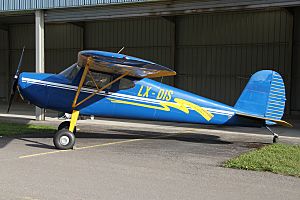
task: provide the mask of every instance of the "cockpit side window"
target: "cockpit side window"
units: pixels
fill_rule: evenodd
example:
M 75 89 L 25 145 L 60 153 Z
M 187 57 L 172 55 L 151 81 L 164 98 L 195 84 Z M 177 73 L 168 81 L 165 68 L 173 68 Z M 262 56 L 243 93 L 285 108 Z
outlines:
M 119 76 L 119 75 L 96 72 L 91 71 L 91 75 L 89 74 L 87 75 L 85 80 L 84 87 L 95 89 L 99 88 L 99 89 L 103 87 L 108 84 Z M 135 85 L 133 81 L 127 78 L 122 78 L 122 79 L 118 81 L 106 88 L 106 90 L 116 91 L 121 90 L 130 89 L 128 88 L 133 88 Z M 95 85 L 95 82 L 97 84 L 97 88 Z
M 99 89 L 103 87 L 109 83 L 113 80 L 113 76 L 109 74 L 100 73 L 96 72 L 91 72 L 91 76 L 89 73 L 86 77 L 85 81 L 84 86 L 90 88 L 97 89 L 97 87 L 95 86 L 95 82 L 96 83 Z M 105 89 L 109 89 L 112 87 L 110 86 Z
M 90 71 L 87 75 L 83 86 L 88 88 L 97 89 L 98 86 L 99 90 L 101 88 L 108 84 L 119 76 L 120 75 L 113 74 L 109 74 L 92 71 Z M 133 81 L 129 78 L 126 78 L 126 77 L 116 82 L 112 85 L 105 89 L 117 91 L 118 90 L 123 90 L 133 88 L 135 85 Z M 76 63 L 71 66 L 60 73 L 59 74 L 65 77 L 69 80 L 71 81 L 75 80 L 75 79 L 79 72 L 82 68 L 77 65 L 77 63 Z M 96 82 L 97 86 L 96 88 L 95 84 Z
M 76 63 L 66 69 L 60 73 L 59 74 L 64 76 L 65 77 L 69 80 L 74 80 L 81 68 L 76 64 L 78 63 Z

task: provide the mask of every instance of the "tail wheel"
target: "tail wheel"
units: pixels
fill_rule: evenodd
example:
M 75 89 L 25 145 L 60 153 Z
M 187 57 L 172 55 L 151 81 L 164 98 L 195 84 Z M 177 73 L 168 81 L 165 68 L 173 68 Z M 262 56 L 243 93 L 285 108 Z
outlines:
M 62 130 L 58 130 L 53 139 L 53 142 L 56 148 L 61 150 L 65 150 L 72 149 L 74 147 L 75 141 L 75 135 L 71 132 L 65 129 L 60 129 Z
M 70 125 L 70 121 L 65 121 L 61 123 L 58 127 L 58 131 L 64 129 L 69 130 Z M 76 131 L 76 125 L 73 132 L 75 135 Z
M 274 135 L 273 138 L 273 143 L 277 143 L 278 141 L 278 137 L 279 139 L 278 135 Z

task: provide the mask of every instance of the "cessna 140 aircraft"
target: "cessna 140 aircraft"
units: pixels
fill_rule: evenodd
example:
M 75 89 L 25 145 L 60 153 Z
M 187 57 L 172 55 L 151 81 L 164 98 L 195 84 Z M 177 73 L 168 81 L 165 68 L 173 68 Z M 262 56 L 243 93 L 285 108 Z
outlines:
M 149 61 L 117 53 L 91 50 L 79 51 L 77 62 L 59 74 L 35 73 L 20 72 L 23 52 L 14 78 L 14 82 L 7 112 L 9 112 L 16 90 L 27 100 L 38 107 L 72 114 L 71 120 L 60 123 L 53 140 L 56 148 L 64 150 L 74 148 L 76 125 L 79 114 L 120 118 L 181 122 L 217 125 L 266 127 L 273 133 L 273 142 L 277 141 L 278 135 L 270 130 L 267 125 L 277 124 L 291 127 L 291 125 L 281 119 L 283 115 L 285 106 L 285 88 L 282 77 L 276 71 L 266 70 L 258 71 L 252 76 L 241 95 L 233 107 L 178 89 L 153 80 L 148 78 L 153 78 L 176 75 L 175 71 Z

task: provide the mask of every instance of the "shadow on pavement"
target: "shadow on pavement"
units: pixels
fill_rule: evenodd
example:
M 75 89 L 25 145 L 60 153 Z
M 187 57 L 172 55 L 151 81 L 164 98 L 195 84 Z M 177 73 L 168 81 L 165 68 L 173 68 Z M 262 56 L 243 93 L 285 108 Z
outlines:
M 173 136 L 172 133 L 168 134 L 165 133 L 163 134 L 156 133 L 148 131 L 144 131 L 126 130 L 116 130 L 114 129 L 110 131 L 112 131 L 126 133 L 132 135 L 139 135 L 142 133 L 143 137 L 147 139 L 155 139 L 172 140 L 176 140 L 180 141 L 198 143 L 217 144 L 233 144 L 230 142 L 221 140 L 219 136 L 203 134 L 196 133 L 198 134 L 190 133 L 191 132 L 188 133 L 180 134 L 180 132 L 173 134 L 177 134 L 179 135 L 174 135 Z M 168 136 L 168 135 L 172 134 L 172 136 Z M 165 134 L 165 138 L 164 136 Z
M 26 144 L 26 146 L 41 148 L 48 149 L 54 149 L 56 148 L 52 145 L 50 145 L 36 141 L 28 139 L 22 138 L 16 138 L 16 139 L 32 143 L 34 144 Z
M 88 133 L 84 132 L 76 133 L 76 138 L 106 139 L 126 140 L 127 139 L 139 139 L 162 140 L 175 140 L 179 141 L 195 143 L 216 144 L 232 144 L 232 142 L 226 141 L 221 140 L 219 136 L 203 134 L 199 134 L 189 133 L 180 134 L 180 132 L 167 134 L 168 133 L 161 133 L 146 131 L 121 130 L 113 129 L 111 130 L 107 130 L 104 132 L 111 132 L 109 133 Z M 0 144 L 0 148 L 4 148 L 10 141 L 14 139 L 29 142 L 25 145 L 31 147 L 49 149 L 55 149 L 54 146 L 44 143 L 35 140 L 35 138 L 52 138 L 54 134 L 46 133 L 45 134 L 39 133 L 30 133 L 24 135 L 15 137 L 5 138 L 7 142 L 4 144 Z
M 100 132 L 80 132 L 76 133 L 76 138 L 80 139 L 81 138 L 101 139 L 122 140 L 136 139 L 159 140 L 173 140 L 191 143 L 205 144 L 214 145 L 229 145 L 228 148 L 234 148 L 230 145 L 234 145 L 234 147 L 240 147 L 250 149 L 255 148 L 259 148 L 269 143 L 256 142 L 238 141 L 231 142 L 223 140 L 218 136 L 210 134 L 202 134 L 190 132 L 181 134 L 181 132 L 165 133 L 156 132 L 148 131 L 132 130 L 116 129 L 107 129 Z M 52 143 L 52 139 L 55 132 L 52 133 L 48 132 L 45 133 L 39 132 L 32 133 L 30 133 L 13 137 L 3 137 L 0 141 L 0 148 L 3 148 L 9 143 L 13 140 L 20 140 L 26 142 L 26 146 L 35 148 L 48 149 L 56 149 Z M 51 139 L 51 143 L 44 143 L 37 140 L 40 138 L 47 138 Z

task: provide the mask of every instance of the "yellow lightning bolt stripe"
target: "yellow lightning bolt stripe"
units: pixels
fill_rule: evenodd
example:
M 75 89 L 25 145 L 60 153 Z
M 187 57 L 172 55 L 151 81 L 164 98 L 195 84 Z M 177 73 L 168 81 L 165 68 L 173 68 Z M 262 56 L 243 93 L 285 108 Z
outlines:
M 213 118 L 214 115 L 205 109 L 195 104 L 185 100 L 177 98 L 174 99 L 174 100 L 177 104 L 170 102 L 162 102 L 164 103 L 168 103 L 166 104 L 172 107 L 173 104 L 177 105 L 179 104 L 182 109 L 187 109 L 187 113 L 188 115 L 189 111 L 186 106 L 188 106 L 205 118 L 208 122 L 209 121 Z M 178 109 L 182 111 L 181 109 L 177 108 Z M 174 108 L 176 108 L 175 106 Z
M 153 109 L 155 109 L 165 111 L 170 111 L 170 107 L 177 109 L 187 114 L 189 114 L 189 109 L 186 107 L 188 106 L 191 108 L 206 119 L 208 121 L 210 121 L 213 117 L 214 115 L 205 109 L 195 104 L 185 100 L 177 98 L 174 99 L 175 102 L 160 102 L 160 103 L 162 107 L 158 106 L 151 105 L 140 103 L 128 101 L 120 100 L 110 98 L 106 98 L 109 100 L 113 103 L 117 103 L 131 105 L 148 108 Z

